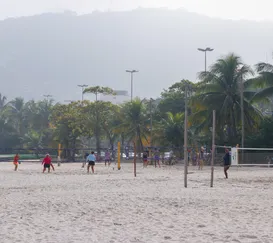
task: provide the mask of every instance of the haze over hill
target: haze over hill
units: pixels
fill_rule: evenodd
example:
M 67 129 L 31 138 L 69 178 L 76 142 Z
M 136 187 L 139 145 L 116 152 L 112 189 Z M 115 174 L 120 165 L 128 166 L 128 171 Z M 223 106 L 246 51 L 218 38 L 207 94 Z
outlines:
M 273 23 L 246 21 L 221 20 L 179 10 L 153 9 L 138 9 L 133 11 L 96 13 L 80 16 L 71 13 L 59 14 L 44 14 L 35 16 L 4 20 L 0 22 L 0 68 L 1 92 L 11 98 L 21 95 L 27 99 L 40 99 L 45 94 L 52 94 L 57 101 L 80 99 L 80 90 L 76 84 L 100 85 L 118 89 L 130 90 L 130 78 L 124 69 L 139 69 L 139 73 L 135 74 L 134 94 L 141 97 L 157 97 L 163 89 L 182 79 L 196 80 L 196 73 L 204 69 L 204 55 L 197 51 L 198 47 L 211 47 L 216 50 L 208 55 L 208 65 L 217 58 L 232 51 L 241 56 L 245 62 L 252 65 L 260 61 L 272 61 Z

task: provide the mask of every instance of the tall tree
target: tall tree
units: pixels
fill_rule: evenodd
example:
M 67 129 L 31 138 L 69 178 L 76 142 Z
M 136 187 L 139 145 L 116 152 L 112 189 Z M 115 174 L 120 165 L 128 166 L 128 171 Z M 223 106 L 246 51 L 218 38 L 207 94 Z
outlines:
M 173 114 L 170 112 L 167 113 L 167 118 L 162 120 L 161 123 L 161 132 L 163 140 L 167 142 L 167 144 L 176 148 L 180 148 L 183 146 L 184 142 L 184 113 L 179 113 Z
M 164 116 L 168 113 L 166 112 L 170 112 L 173 114 L 184 112 L 185 106 L 185 94 L 184 94 L 186 86 L 191 87 L 189 90 L 191 95 L 196 91 L 196 85 L 193 83 L 187 80 L 183 80 L 174 84 L 166 90 L 164 90 L 161 94 L 161 100 L 158 106 L 158 109 L 163 117 Z
M 222 139 L 226 138 L 227 142 L 231 144 L 238 143 L 238 136 L 241 124 L 240 87 L 240 82 L 246 80 L 253 72 L 250 67 L 241 62 L 241 58 L 234 54 L 230 54 L 225 57 L 217 60 L 211 67 L 209 72 L 202 72 L 199 76 L 201 80 L 198 86 L 197 94 L 192 98 L 191 103 L 194 109 L 194 113 L 191 118 L 193 125 L 197 126 L 199 131 L 205 129 L 208 131 L 212 123 L 212 111 L 216 109 L 217 115 L 217 131 L 222 134 Z M 246 129 L 253 129 L 261 119 L 261 114 L 256 108 L 251 105 L 250 100 L 255 95 L 256 91 L 252 89 L 244 89 L 244 112 Z
M 112 89 L 108 87 L 94 86 L 93 87 L 89 87 L 84 90 L 84 93 L 90 93 L 95 95 L 95 100 L 98 101 L 98 96 L 99 94 L 110 95 L 110 94 L 114 95 L 115 93 Z
M 97 153 L 100 154 L 101 152 L 101 147 L 100 143 L 101 143 L 102 128 L 100 124 L 101 122 L 101 115 L 100 108 L 103 107 L 103 102 L 99 102 L 98 99 L 98 95 L 101 94 L 105 94 L 109 95 L 110 94 L 114 95 L 115 94 L 113 90 L 111 88 L 107 87 L 93 86 L 95 87 L 89 87 L 84 90 L 84 93 L 90 93 L 94 94 L 96 98 L 95 107 L 95 119 L 96 117 L 95 126 L 95 131 L 96 145 Z
M 8 114 L 9 118 L 9 122 L 11 122 L 16 130 L 20 139 L 22 139 L 24 135 L 28 128 L 28 124 L 27 117 L 28 119 L 26 112 L 24 99 L 20 97 L 17 97 L 9 102 L 7 105 L 6 111 Z
M 0 92 L 0 111 L 5 107 L 7 98 L 5 97 L 7 96 L 3 96 Z
M 75 157 L 76 147 L 79 137 L 86 133 L 85 130 L 83 112 L 83 105 L 79 102 L 73 102 L 72 104 L 66 105 L 59 104 L 55 105 L 52 111 L 51 123 L 54 128 L 55 132 L 55 138 L 57 142 L 63 144 L 64 148 L 69 149 L 69 153 L 66 156 L 74 161 Z
M 121 109 L 122 123 L 119 127 L 119 128 L 123 130 L 128 138 L 128 142 L 132 142 L 135 138 L 137 143 L 138 147 L 141 151 L 143 150 L 143 146 L 142 139 L 148 140 L 147 138 L 147 134 L 149 134 L 149 125 L 150 125 L 148 116 L 148 112 L 147 107 L 143 101 L 137 98 L 131 102 L 128 102 L 123 105 Z
M 258 102 L 262 101 L 263 102 L 268 103 L 269 100 L 266 98 L 271 98 L 271 102 L 272 102 L 273 90 L 273 65 L 268 63 L 266 63 L 262 62 L 255 65 L 255 68 L 258 73 L 258 76 L 254 78 L 250 79 L 246 82 L 246 86 L 257 90 L 256 94 L 252 97 L 252 101 L 254 102 Z

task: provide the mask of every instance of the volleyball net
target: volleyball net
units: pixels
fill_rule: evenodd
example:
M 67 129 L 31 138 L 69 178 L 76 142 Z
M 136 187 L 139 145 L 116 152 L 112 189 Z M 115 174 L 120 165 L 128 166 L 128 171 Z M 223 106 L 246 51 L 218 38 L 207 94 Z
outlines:
M 245 166 L 252 167 L 250 166 L 263 167 L 272 167 L 273 169 L 273 148 L 244 148 L 228 146 L 221 146 L 215 145 L 215 157 L 216 163 L 223 163 L 223 157 L 225 154 L 225 148 L 229 149 L 231 158 L 231 165 L 234 166 Z

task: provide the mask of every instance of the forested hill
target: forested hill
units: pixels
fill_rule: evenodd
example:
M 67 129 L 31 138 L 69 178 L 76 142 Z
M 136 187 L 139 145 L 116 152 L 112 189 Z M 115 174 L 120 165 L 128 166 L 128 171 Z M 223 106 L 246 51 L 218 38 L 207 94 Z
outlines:
M 273 23 L 223 20 L 202 16 L 181 10 L 151 9 L 138 9 L 133 11 L 123 12 L 95 12 L 89 15 L 77 16 L 71 13 L 57 14 L 47 14 L 0 21 L 0 77 L 1 87 L 0 92 L 10 98 L 17 96 L 22 96 L 27 99 L 40 98 L 45 94 L 52 94 L 56 100 L 61 101 L 67 99 L 74 100 L 80 98 L 80 91 L 76 84 L 83 84 L 107 86 L 116 89 L 123 89 L 130 90 L 129 76 L 124 69 L 137 69 L 141 71 L 135 75 L 134 89 L 137 96 L 158 96 L 163 89 L 182 79 L 196 80 L 196 73 L 204 69 L 204 57 L 202 53 L 198 52 L 196 48 L 210 46 L 216 50 L 208 55 L 208 65 L 220 56 L 232 51 L 241 56 L 245 62 L 251 65 L 260 61 L 272 61 Z

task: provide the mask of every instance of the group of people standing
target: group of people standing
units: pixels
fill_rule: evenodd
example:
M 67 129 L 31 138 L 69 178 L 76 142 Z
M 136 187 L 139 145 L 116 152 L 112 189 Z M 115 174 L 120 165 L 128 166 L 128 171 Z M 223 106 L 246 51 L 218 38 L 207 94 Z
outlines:
M 228 171 L 231 165 L 231 157 L 230 152 L 228 148 L 225 148 L 225 154 L 223 158 L 224 170 L 225 178 L 228 179 L 228 175 L 227 171 Z M 205 150 L 204 147 L 201 147 L 200 152 L 197 152 L 196 157 L 196 165 L 198 166 L 198 170 L 202 170 L 204 165 L 204 154 Z M 159 150 L 155 150 L 154 155 L 155 166 L 157 163 L 160 168 L 160 154 Z M 148 158 L 149 160 L 149 156 L 148 152 L 145 151 L 143 154 L 143 166 L 146 167 L 147 167 L 149 163 Z M 189 149 L 188 151 L 188 163 L 190 160 L 190 155 L 191 151 Z M 171 158 L 173 156 L 173 152 L 171 150 L 170 155 Z
M 155 165 L 156 166 L 158 165 L 160 169 L 161 165 L 160 167 L 160 151 L 156 149 L 154 153 L 154 157 Z M 149 161 L 148 158 L 149 156 L 147 151 L 144 151 L 143 154 L 143 166 L 146 167 L 149 165 Z
M 94 172 L 94 168 L 96 160 L 96 156 L 93 150 L 89 155 L 88 152 L 85 156 L 85 161 L 82 166 L 83 168 L 85 163 L 87 164 L 87 173 L 90 173 L 90 167 L 92 171 L 93 174 Z M 230 152 L 228 148 L 225 149 L 225 154 L 223 158 L 224 164 L 224 170 L 225 178 L 228 179 L 228 175 L 227 171 L 229 170 L 231 163 L 231 159 Z M 51 167 L 53 171 L 55 171 L 54 164 L 53 166 L 52 160 L 49 154 L 48 155 L 47 153 L 42 162 L 43 168 L 43 174 L 47 169 L 49 174 L 51 170 Z M 158 165 L 160 169 L 160 152 L 159 150 L 155 150 L 154 155 L 155 166 Z M 14 157 L 13 162 L 14 166 L 14 170 L 16 171 L 18 170 L 18 166 L 20 163 L 20 158 L 18 152 Z M 105 156 L 105 166 L 110 166 L 111 164 L 111 153 L 108 151 L 106 151 Z M 149 157 L 148 152 L 145 151 L 143 154 L 143 167 L 147 167 L 149 163 L 148 158 Z M 200 162 L 203 159 L 202 152 L 204 153 L 204 150 L 201 149 L 200 158 Z M 203 163 L 202 165 L 199 161 L 199 169 L 203 169 Z

